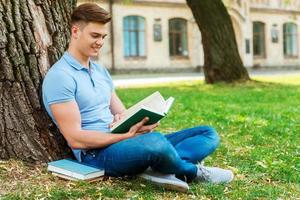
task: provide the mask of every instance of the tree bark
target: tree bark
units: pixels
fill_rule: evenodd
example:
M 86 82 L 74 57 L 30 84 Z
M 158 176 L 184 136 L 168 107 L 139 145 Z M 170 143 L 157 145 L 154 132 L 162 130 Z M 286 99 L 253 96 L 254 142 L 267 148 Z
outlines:
M 66 48 L 69 38 L 69 28 L 70 14 L 76 5 L 76 0 L 0 0 L 0 159 L 15 158 L 30 162 L 41 161 L 47 161 L 59 158 L 69 154 L 70 150 L 62 136 L 57 130 L 44 110 L 41 99 L 41 83 L 44 76 L 49 68 L 62 54 Z
M 250 79 L 247 71 L 243 64 L 239 54 L 231 19 L 226 8 L 221 0 L 187 0 L 188 5 L 192 11 L 197 24 L 201 32 L 204 52 L 204 71 L 206 83 L 212 84 L 218 82 L 224 82 L 245 81 Z

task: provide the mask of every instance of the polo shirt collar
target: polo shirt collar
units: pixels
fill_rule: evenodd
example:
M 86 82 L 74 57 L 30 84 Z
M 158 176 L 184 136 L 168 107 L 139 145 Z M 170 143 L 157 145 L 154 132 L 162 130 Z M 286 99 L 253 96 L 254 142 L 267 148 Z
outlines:
M 70 53 L 66 51 L 63 56 L 63 57 L 68 63 L 69 64 L 74 68 L 78 70 L 86 69 L 86 68 L 82 66 L 79 62 L 80 61 L 75 60 L 77 59 L 73 57 Z M 89 66 L 92 66 L 90 59 L 89 61 Z

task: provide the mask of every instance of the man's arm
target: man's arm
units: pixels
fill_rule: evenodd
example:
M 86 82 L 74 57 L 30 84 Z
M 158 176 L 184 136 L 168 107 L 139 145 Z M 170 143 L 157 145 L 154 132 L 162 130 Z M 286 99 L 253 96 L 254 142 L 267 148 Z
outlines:
M 81 119 L 79 109 L 76 101 L 72 101 L 68 102 L 60 103 L 50 105 L 51 110 L 61 132 L 67 141 L 71 148 L 88 149 L 105 147 L 109 145 L 138 135 L 144 133 L 138 131 L 148 120 L 147 118 L 143 119 L 143 120 L 132 127 L 127 133 L 121 134 L 115 134 L 99 132 L 100 131 L 82 130 L 81 127 Z
M 110 108 L 113 115 L 120 114 L 122 114 L 126 109 L 124 105 L 114 90 L 112 93 L 110 104 Z

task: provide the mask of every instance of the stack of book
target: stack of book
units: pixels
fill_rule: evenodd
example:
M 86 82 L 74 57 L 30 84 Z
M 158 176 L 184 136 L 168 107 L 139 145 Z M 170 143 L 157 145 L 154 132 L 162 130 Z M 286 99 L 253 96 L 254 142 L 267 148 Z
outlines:
M 104 170 L 90 166 L 84 163 L 79 162 L 75 160 L 69 159 L 62 159 L 64 160 L 59 160 L 51 162 L 48 163 L 48 171 L 52 172 L 53 175 L 69 180 L 77 180 L 94 181 L 100 179 L 103 175 L 104 177 Z

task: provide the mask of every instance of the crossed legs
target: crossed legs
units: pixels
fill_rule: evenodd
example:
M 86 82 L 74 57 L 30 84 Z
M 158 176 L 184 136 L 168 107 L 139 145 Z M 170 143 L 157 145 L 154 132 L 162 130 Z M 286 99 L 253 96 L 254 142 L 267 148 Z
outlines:
M 166 174 L 174 174 L 179 177 L 186 177 L 189 182 L 197 176 L 197 168 L 195 164 L 211 154 L 217 147 L 219 143 L 219 137 L 213 128 L 206 126 L 199 126 L 166 135 L 156 132 L 148 133 L 113 144 L 105 148 L 92 150 L 88 151 L 83 157 L 83 162 L 105 169 L 105 174 L 109 176 L 114 176 L 135 175 L 143 172 L 149 167 L 159 172 Z

